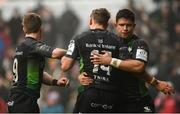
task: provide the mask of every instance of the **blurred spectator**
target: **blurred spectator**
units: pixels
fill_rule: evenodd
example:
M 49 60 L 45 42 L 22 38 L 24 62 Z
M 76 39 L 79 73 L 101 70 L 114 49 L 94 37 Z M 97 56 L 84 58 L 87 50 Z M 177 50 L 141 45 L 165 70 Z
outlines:
M 175 43 L 174 48 L 175 46 L 176 51 L 180 51 L 180 19 L 178 20 L 177 20 L 174 27 L 175 32 L 175 36 L 174 34 L 175 38 L 173 39 L 175 39 Z
M 174 41 L 174 28 L 173 30 L 174 24 L 175 16 L 172 12 L 171 5 L 170 6 L 170 1 L 164 0 L 161 2 L 160 3 L 160 8 L 153 12 L 151 15 L 152 20 L 159 26 L 160 26 L 161 30 L 165 30 L 163 31 L 167 32 L 168 36 L 168 41 L 169 45 L 173 45 Z
M 172 10 L 174 14 L 176 17 L 176 18 L 180 19 L 180 12 L 179 14 L 180 10 L 180 0 L 172 0 Z
M 64 111 L 64 107 L 61 103 L 61 97 L 59 93 L 55 90 L 49 90 L 46 96 L 46 99 L 45 100 L 47 104 L 47 106 L 46 106 L 41 109 L 41 113 L 63 113 Z
M 7 88 L 5 86 L 5 82 L 4 84 L 5 80 L 4 75 L 3 77 L 1 73 L 0 75 L 0 113 L 7 113 L 7 107 L 6 100 L 7 102 L 8 92 L 9 92 Z
M 177 111 L 176 102 L 173 96 L 167 96 L 161 93 L 159 93 L 159 94 L 155 100 L 155 102 L 156 110 L 160 113 L 176 113 Z
M 173 63 L 171 61 L 170 56 L 169 58 L 170 54 L 169 52 L 163 52 L 165 53 L 161 53 L 160 58 L 160 63 L 158 65 L 158 74 L 157 75 L 160 80 L 165 80 L 166 81 L 170 80 L 170 73 L 172 69 L 173 65 Z
M 180 61 L 180 60 L 177 60 L 177 62 L 173 69 L 172 68 L 170 80 L 173 84 L 176 91 L 175 96 L 175 98 L 177 110 L 176 112 L 180 112 L 180 63 L 179 65 Z
M 7 113 L 7 106 L 5 101 L 0 97 L 0 113 Z
M 6 30 L 7 30 L 7 26 L 3 23 L 1 27 L 1 22 L 3 21 L 0 21 L 0 73 L 5 72 L 4 74 L 6 74 L 5 68 L 4 68 L 3 64 L 4 60 L 6 57 L 7 51 L 9 48 L 11 44 L 11 41 L 9 36 Z M 4 77 L 6 76 L 4 75 L 3 75 Z
M 2 17 L 2 13 L 0 9 L 0 113 L 7 113 L 7 105 L 6 103 L 9 91 L 6 85 L 7 85 L 6 76 L 7 73 L 4 63 L 7 56 L 7 51 L 11 44 L 11 42 L 8 32 L 8 25 L 7 27 L 6 23 Z
M 2 10 L 0 8 L 0 31 L 2 31 L 2 29 L 5 25 L 5 22 L 2 15 Z
M 80 21 L 78 16 L 77 18 L 77 16 L 73 10 L 71 9 L 68 3 L 66 3 L 66 9 L 65 11 L 58 20 L 58 30 L 59 30 L 58 32 L 61 38 L 62 38 L 63 44 L 63 48 L 65 48 L 66 49 L 69 43 L 69 42 L 71 39 L 75 34 L 78 28 Z
M 40 10 L 39 11 L 40 16 L 41 14 L 42 20 L 43 31 L 42 35 L 43 39 L 42 40 L 47 44 L 53 46 L 55 46 L 57 38 L 57 29 L 56 25 L 57 26 L 55 18 L 52 12 L 45 6 L 41 6 Z
M 172 69 L 171 73 L 170 77 L 171 75 L 170 80 L 173 84 L 176 91 L 177 92 L 180 94 L 180 82 L 179 84 L 180 80 L 180 64 L 176 64 L 176 66 Z
M 12 44 L 14 48 L 15 47 L 17 43 L 18 39 L 22 33 L 22 26 L 21 22 L 22 22 L 20 13 L 18 8 L 15 8 L 12 13 L 12 16 L 9 22 L 8 21 L 8 25 L 10 30 L 10 36 L 12 40 Z

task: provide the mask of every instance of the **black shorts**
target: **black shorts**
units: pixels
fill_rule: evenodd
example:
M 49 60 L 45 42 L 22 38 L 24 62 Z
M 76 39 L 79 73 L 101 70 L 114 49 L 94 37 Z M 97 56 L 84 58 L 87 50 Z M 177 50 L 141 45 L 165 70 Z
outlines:
M 26 113 L 24 112 L 31 113 L 39 113 L 39 107 L 37 103 L 37 99 L 34 99 L 29 96 L 25 94 L 19 93 L 11 93 L 8 100 L 8 109 L 9 113 Z
M 106 91 L 101 89 L 91 88 L 87 88 L 89 89 L 82 91 L 84 92 L 80 92 L 77 98 L 77 99 L 74 110 L 73 112 L 76 113 L 85 113 L 102 112 L 100 113 L 107 112 L 117 112 L 119 107 L 118 108 L 117 98 L 117 94 L 112 93 L 114 92 Z
M 118 112 L 131 113 L 154 113 L 155 111 L 155 109 L 153 101 L 149 95 L 146 96 L 141 98 L 134 99 L 132 103 L 131 101 L 126 101 L 123 106 L 122 109 L 124 109 Z

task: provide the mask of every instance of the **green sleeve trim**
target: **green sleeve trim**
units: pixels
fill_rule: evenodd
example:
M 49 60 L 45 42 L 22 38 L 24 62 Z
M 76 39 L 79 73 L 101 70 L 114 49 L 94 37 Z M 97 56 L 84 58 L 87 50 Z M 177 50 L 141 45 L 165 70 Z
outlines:
M 82 57 L 80 59 L 80 72 L 81 74 L 84 70 L 84 65 Z

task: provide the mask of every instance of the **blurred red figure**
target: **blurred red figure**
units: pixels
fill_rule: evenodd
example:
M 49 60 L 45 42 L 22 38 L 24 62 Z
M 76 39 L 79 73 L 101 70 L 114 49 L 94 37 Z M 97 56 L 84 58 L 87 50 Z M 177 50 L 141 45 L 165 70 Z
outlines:
M 156 109 L 158 113 L 177 113 L 178 112 L 177 108 L 176 99 L 172 96 L 167 96 L 160 93 L 155 100 L 155 103 L 154 103 L 157 109 Z
M 159 112 L 162 113 L 176 113 L 177 111 L 176 107 L 176 103 L 175 99 L 171 96 L 166 96 L 163 101 L 163 105 Z
M 7 113 L 7 105 L 5 101 L 1 98 L 0 99 L 0 113 Z

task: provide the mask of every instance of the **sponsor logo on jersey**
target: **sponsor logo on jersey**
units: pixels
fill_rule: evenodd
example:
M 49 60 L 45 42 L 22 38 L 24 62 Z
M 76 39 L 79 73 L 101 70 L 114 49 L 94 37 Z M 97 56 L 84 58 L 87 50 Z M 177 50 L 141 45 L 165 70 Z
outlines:
M 145 106 L 144 108 L 144 112 L 152 112 L 152 111 L 149 106 Z
M 98 39 L 98 43 L 103 43 L 103 39 Z
M 23 55 L 23 52 L 21 50 L 20 52 L 18 51 L 14 54 L 17 55 Z
M 96 108 L 102 108 L 106 110 L 111 110 L 113 107 L 113 105 L 104 104 L 96 103 L 92 102 L 91 105 L 91 107 Z
M 94 80 L 102 81 L 107 82 L 109 82 L 109 77 L 105 77 L 96 75 L 94 75 Z
M 14 105 L 14 101 L 10 101 L 6 104 L 8 104 L 8 106 L 13 106 Z
M 137 49 L 136 56 L 137 59 L 141 59 L 142 60 L 147 61 L 147 54 L 148 54 L 146 50 L 142 49 Z
M 132 50 L 132 48 L 130 47 L 128 47 L 128 51 L 131 52 Z
M 67 53 L 68 55 L 72 55 L 73 52 L 75 47 L 75 43 L 74 40 L 71 40 L 69 45 L 68 48 Z
M 104 44 L 91 43 L 87 43 L 84 45 L 88 48 L 100 48 L 109 49 L 113 49 L 113 51 L 116 47 L 117 46 Z

